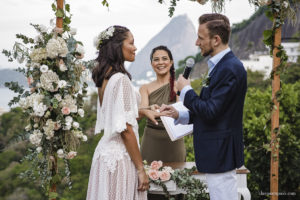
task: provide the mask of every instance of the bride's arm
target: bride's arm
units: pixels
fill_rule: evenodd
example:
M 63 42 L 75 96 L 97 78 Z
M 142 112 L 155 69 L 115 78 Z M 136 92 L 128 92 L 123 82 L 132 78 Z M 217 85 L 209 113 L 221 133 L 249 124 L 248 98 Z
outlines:
M 121 133 L 121 136 L 123 140 L 125 146 L 130 157 L 138 171 L 139 184 L 138 189 L 141 190 L 147 190 L 149 187 L 149 181 L 148 177 L 145 172 L 144 167 L 142 160 L 142 159 L 138 146 L 137 140 L 135 136 L 134 132 L 131 125 L 127 124 L 126 123 L 127 129 Z

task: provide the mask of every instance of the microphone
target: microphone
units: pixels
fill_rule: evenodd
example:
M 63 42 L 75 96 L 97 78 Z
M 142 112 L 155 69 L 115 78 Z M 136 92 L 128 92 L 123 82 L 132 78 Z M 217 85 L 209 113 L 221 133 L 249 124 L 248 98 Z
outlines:
M 189 79 L 188 78 L 193 67 L 195 63 L 194 59 L 192 58 L 188 58 L 186 61 L 186 66 L 184 70 L 183 76 L 185 79 Z M 180 91 L 177 91 L 177 95 L 180 96 Z

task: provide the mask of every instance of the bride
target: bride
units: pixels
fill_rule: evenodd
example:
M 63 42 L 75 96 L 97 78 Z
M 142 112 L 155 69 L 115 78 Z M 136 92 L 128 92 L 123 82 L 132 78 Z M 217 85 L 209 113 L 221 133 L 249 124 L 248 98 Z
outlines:
M 99 96 L 95 134 L 99 133 L 104 129 L 104 134 L 97 146 L 94 153 L 89 180 L 87 196 L 87 200 L 142 200 L 147 199 L 147 190 L 149 187 L 149 180 L 144 168 L 139 148 L 139 144 L 138 125 L 136 119 L 138 116 L 138 103 L 141 97 L 136 93 L 130 80 L 131 76 L 126 70 L 124 66 L 124 61 L 134 61 L 136 48 L 134 44 L 134 39 L 132 34 L 126 27 L 118 26 L 112 26 L 99 34 L 96 42 L 96 46 L 99 51 L 96 61 L 98 62 L 92 73 L 92 77 L 98 89 L 98 96 Z M 158 115 L 153 112 L 152 115 Z

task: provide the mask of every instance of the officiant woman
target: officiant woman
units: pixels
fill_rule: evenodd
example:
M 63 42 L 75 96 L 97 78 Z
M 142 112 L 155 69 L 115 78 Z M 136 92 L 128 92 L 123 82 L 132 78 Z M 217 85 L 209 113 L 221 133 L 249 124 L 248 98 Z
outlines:
M 165 46 L 158 46 L 153 49 L 150 56 L 151 65 L 156 75 L 156 80 L 149 83 L 141 86 L 140 90 L 141 98 L 141 107 L 146 108 L 155 109 L 163 104 L 170 104 L 175 103 L 177 99 L 175 86 L 175 73 L 173 57 L 171 51 Z M 183 139 L 172 142 L 169 137 L 160 119 L 161 118 L 156 118 L 157 124 L 153 123 L 151 120 L 147 119 L 146 125 L 143 136 L 141 146 L 141 152 L 143 160 L 147 160 L 148 164 L 155 160 L 160 160 L 164 162 L 185 162 L 186 153 Z

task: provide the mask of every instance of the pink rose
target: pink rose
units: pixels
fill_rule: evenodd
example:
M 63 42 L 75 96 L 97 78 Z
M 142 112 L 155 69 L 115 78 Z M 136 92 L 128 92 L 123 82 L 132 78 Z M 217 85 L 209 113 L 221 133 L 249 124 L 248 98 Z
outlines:
M 154 180 L 158 180 L 159 178 L 159 174 L 157 170 L 152 170 L 151 168 L 148 172 L 148 175 L 150 179 Z
M 71 151 L 70 151 L 66 157 L 68 159 L 73 159 L 77 154 L 77 152 Z
M 165 171 L 160 171 L 159 173 L 159 177 L 162 181 L 166 181 L 170 180 L 171 176 L 171 174 L 167 171 L 163 170 Z
M 153 161 L 151 164 L 150 168 L 154 170 L 159 170 L 160 167 L 161 169 L 162 165 L 162 161 Z
M 61 110 L 64 115 L 69 115 L 70 113 L 70 108 L 68 107 L 63 107 Z

